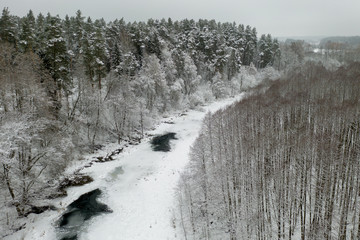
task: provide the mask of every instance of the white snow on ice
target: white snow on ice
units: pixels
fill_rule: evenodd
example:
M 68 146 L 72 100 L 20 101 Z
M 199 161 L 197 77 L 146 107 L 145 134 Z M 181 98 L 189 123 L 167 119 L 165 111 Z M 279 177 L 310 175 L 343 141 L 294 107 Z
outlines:
M 181 230 L 174 228 L 173 218 L 176 205 L 175 193 L 180 174 L 184 169 L 189 160 L 189 151 L 200 130 L 202 119 L 208 111 L 213 112 L 230 104 L 242 98 L 242 94 L 237 97 L 223 100 L 202 107 L 202 111 L 196 110 L 190 110 L 183 116 L 179 116 L 166 119 L 154 130 L 148 133 L 155 134 L 161 134 L 174 131 L 178 140 L 171 140 L 171 152 L 156 152 L 152 151 L 149 140 L 144 140 L 138 145 L 125 148 L 123 152 L 116 156 L 116 160 L 104 163 L 96 163 L 91 167 L 80 171 L 93 177 L 95 181 L 84 186 L 68 188 L 68 197 L 57 200 L 54 205 L 63 209 L 58 212 L 46 212 L 40 215 L 31 215 L 32 219 L 25 231 L 20 231 L 5 239 L 10 240 L 15 239 L 36 240 L 51 240 L 56 239 L 56 222 L 60 217 L 66 206 L 83 194 L 96 188 L 100 188 L 104 192 L 98 201 L 105 203 L 112 209 L 113 213 L 100 215 L 88 221 L 79 235 L 79 240 L 110 240 L 114 239 L 131 240 L 155 240 L 182 239 Z M 103 150 L 90 157 L 101 156 L 115 149 L 116 145 L 109 145 Z M 168 124 L 164 122 L 173 120 L 174 124 Z

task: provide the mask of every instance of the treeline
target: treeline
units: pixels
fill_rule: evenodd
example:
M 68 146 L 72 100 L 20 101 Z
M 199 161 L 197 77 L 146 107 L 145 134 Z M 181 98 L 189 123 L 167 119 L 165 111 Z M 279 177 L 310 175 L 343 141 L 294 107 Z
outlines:
M 281 79 L 259 89 L 259 93 L 251 96 L 227 109 L 205 117 L 201 133 L 192 148 L 189 169 L 183 174 L 179 190 L 179 220 L 186 239 L 341 239 L 360 239 L 360 207 L 359 203 L 360 185 L 360 63 L 353 63 L 332 73 L 319 64 L 309 63 L 294 70 Z
M 327 37 L 320 40 L 319 47 L 322 48 L 329 49 L 338 50 L 346 48 L 359 48 L 360 46 L 360 36 L 352 36 L 350 37 Z
M 209 81 L 218 71 L 230 80 L 235 75 L 241 65 L 249 65 L 253 63 L 259 67 L 265 67 L 274 63 L 274 58 L 280 56 L 278 41 L 269 35 L 262 35 L 258 41 L 256 29 L 249 26 L 239 25 L 232 23 L 219 23 L 214 20 L 200 20 L 196 22 L 192 20 L 173 21 L 169 19 L 156 20 L 150 19 L 147 23 L 143 22 L 126 23 L 123 19 L 117 20 L 107 23 L 102 19 L 92 20 L 89 16 L 86 20 L 79 9 L 74 17 L 66 16 L 64 20 L 58 16 L 44 15 L 40 14 L 35 18 L 31 10 L 26 16 L 21 18 L 11 15 L 8 9 L 4 8 L 0 22 L 0 36 L 2 40 L 13 43 L 18 51 L 25 52 L 29 50 L 37 53 L 43 61 L 54 79 L 60 87 L 70 90 L 73 74 L 78 64 L 82 65 L 89 80 L 100 84 L 104 75 L 112 70 L 116 71 L 119 75 L 127 75 L 134 76 L 142 68 L 146 55 L 154 54 L 161 62 L 167 60 L 162 50 L 166 49 L 175 63 L 176 77 L 186 78 L 184 71 L 186 66 L 186 58 L 190 57 L 204 81 Z

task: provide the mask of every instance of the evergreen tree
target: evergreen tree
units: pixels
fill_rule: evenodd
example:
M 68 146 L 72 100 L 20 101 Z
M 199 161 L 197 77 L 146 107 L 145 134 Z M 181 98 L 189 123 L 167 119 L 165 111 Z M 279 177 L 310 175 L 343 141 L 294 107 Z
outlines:
M 74 34 L 73 32 L 71 20 L 69 16 L 67 14 L 64 19 L 62 24 L 63 32 L 64 32 L 63 34 L 66 42 L 67 48 L 68 49 L 72 51 L 74 43 Z
M 95 77 L 95 70 L 93 66 L 94 62 L 95 62 L 95 58 L 93 54 L 93 44 L 92 46 L 94 35 L 94 28 L 93 23 L 90 17 L 88 17 L 86 24 L 85 22 L 84 30 L 84 34 L 82 40 L 82 50 L 83 62 L 85 69 L 85 73 L 92 85 Z
M 46 23 L 44 15 L 43 16 L 40 12 L 36 19 L 35 30 L 35 34 L 34 51 L 42 58 L 44 58 L 45 51 L 46 45 L 46 34 L 45 29 Z
M 1 40 L 9 42 L 15 45 L 16 43 L 16 32 L 17 34 L 16 27 L 16 23 L 14 17 L 10 15 L 8 8 L 4 8 L 2 12 L 2 15 L 0 19 L 0 38 Z
M 244 45 L 243 49 L 242 63 L 245 65 L 249 65 L 253 62 L 253 58 L 256 51 L 257 45 L 257 35 L 256 30 L 254 27 L 252 30 L 250 26 L 246 26 L 244 33 Z
M 273 40 L 270 34 L 266 34 L 268 35 L 262 35 L 259 41 L 259 57 L 258 64 L 260 68 L 263 68 L 267 66 L 272 66 L 274 63 L 276 57 L 278 57 L 279 53 L 279 45 L 277 40 L 275 39 Z
M 239 53 L 236 49 L 229 47 L 227 50 L 227 57 L 226 61 L 225 68 L 224 74 L 225 73 L 227 77 L 227 80 L 231 80 L 238 72 L 241 66 L 240 54 Z
M 123 34 L 125 34 L 124 29 L 124 22 L 125 21 L 121 20 L 120 21 L 116 19 L 114 22 L 110 22 L 106 28 L 106 44 L 109 54 L 109 61 L 110 69 L 116 69 L 116 67 L 120 64 L 121 60 L 122 51 L 121 48 L 122 42 L 126 40 L 122 38 Z
M 35 18 L 32 11 L 30 10 L 26 17 L 22 18 L 21 21 L 21 32 L 19 38 L 19 42 L 20 48 L 24 51 L 33 51 L 33 50 L 35 43 Z
M 76 56 L 78 55 L 82 48 L 83 39 L 84 31 L 84 25 L 85 25 L 84 21 L 85 17 L 83 17 L 81 12 L 82 11 L 78 10 L 74 19 L 73 18 L 72 29 L 73 27 L 72 31 L 74 36 L 74 51 Z
M 107 61 L 107 57 L 105 41 L 105 35 L 104 26 L 101 21 L 96 21 L 95 24 L 95 30 L 93 44 L 93 52 L 95 59 L 94 65 L 95 71 L 95 76 L 98 83 L 99 90 L 100 89 L 102 84 L 101 81 L 106 75 L 107 71 L 105 63 Z
M 145 42 L 146 50 L 148 54 L 157 54 L 155 55 L 159 58 L 161 55 L 161 39 L 159 39 L 159 35 L 157 31 L 158 30 L 153 27 L 150 27 L 149 31 L 147 35 L 148 35 Z
M 63 91 L 69 91 L 71 84 L 69 74 L 69 56 L 67 52 L 66 44 L 65 40 L 63 36 L 63 32 L 60 19 L 58 16 L 54 17 L 48 15 L 47 20 L 47 24 L 45 29 L 46 39 L 46 45 L 44 55 L 44 62 L 46 67 L 50 72 L 53 78 L 57 85 L 58 90 Z
M 263 68 L 269 65 L 272 65 L 273 52 L 272 51 L 272 40 L 270 35 L 267 35 L 263 34 L 260 39 L 259 42 L 259 64 L 258 64 L 260 68 Z
M 82 42 L 83 50 L 83 62 L 85 66 L 85 72 L 89 79 L 91 83 L 97 82 L 98 88 L 101 89 L 101 81 L 104 76 L 105 78 L 106 71 L 106 67 L 105 62 L 107 61 L 107 57 L 105 41 L 105 35 L 104 37 L 105 32 L 103 29 L 103 24 L 101 20 L 97 20 L 94 25 L 90 17 L 89 17 L 85 26 L 85 32 L 84 37 Z
M 280 63 L 281 57 L 280 45 L 277 39 L 275 39 L 277 38 L 273 39 L 272 47 L 273 57 L 273 64 L 274 68 L 276 66 L 279 71 L 280 67 Z

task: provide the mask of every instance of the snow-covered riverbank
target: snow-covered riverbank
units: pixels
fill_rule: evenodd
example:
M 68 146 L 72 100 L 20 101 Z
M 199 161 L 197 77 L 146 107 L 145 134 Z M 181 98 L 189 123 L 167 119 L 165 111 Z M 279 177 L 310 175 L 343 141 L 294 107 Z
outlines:
M 148 134 L 162 134 L 168 132 L 176 133 L 177 140 L 171 140 L 171 152 L 153 152 L 148 139 L 138 145 L 128 147 L 111 162 L 101 163 L 96 163 L 91 167 L 80 171 L 93 177 L 95 181 L 89 184 L 79 187 L 68 188 L 68 196 L 54 202 L 55 206 L 65 210 L 66 206 L 83 194 L 99 187 L 103 193 L 99 200 L 107 205 L 112 209 L 113 213 L 100 215 L 86 222 L 78 236 L 79 239 L 119 239 L 132 240 L 141 239 L 154 240 L 182 238 L 180 229 L 174 227 L 174 213 L 176 205 L 175 193 L 180 174 L 188 162 L 188 155 L 190 147 L 200 131 L 202 119 L 208 111 L 213 112 L 230 104 L 242 96 L 222 100 L 203 107 L 201 111 L 197 110 L 188 111 L 185 115 L 170 118 L 165 120 Z M 23 238 L 24 239 L 41 239 L 48 240 L 58 238 L 55 226 L 63 211 L 55 212 L 47 212 L 40 215 L 32 215 L 32 223 L 28 224 L 26 229 L 6 238 L 8 240 Z M 88 158 L 105 154 L 118 146 L 110 145 Z

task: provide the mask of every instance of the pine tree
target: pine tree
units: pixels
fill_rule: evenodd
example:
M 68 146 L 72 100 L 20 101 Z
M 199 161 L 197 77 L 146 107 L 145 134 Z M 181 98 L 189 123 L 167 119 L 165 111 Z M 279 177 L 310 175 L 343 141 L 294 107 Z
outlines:
M 266 34 L 268 35 L 262 35 L 259 41 L 259 61 L 259 67 L 262 68 L 273 65 L 276 58 L 279 57 L 279 44 L 277 40 L 275 39 L 273 40 L 270 34 Z
M 281 57 L 280 45 L 277 39 L 275 39 L 277 38 L 273 39 L 272 47 L 273 57 L 272 55 L 273 60 L 273 64 L 274 68 L 276 66 L 279 71 L 280 67 L 280 63 Z
M 60 19 L 58 16 L 54 17 L 48 15 L 47 20 L 48 21 L 45 29 L 46 39 L 46 44 L 44 56 L 44 62 L 47 69 L 49 69 L 50 73 L 57 85 L 58 90 L 63 91 L 69 91 L 71 83 L 69 75 L 69 56 L 67 52 L 66 44 L 65 40 L 63 36 L 63 32 Z
M 22 18 L 21 21 L 21 33 L 19 37 L 19 42 L 20 48 L 24 51 L 33 51 L 33 50 L 35 46 L 35 18 L 32 11 L 30 10 L 26 17 Z
M 104 28 L 104 24 L 100 21 L 96 21 L 95 24 L 95 29 L 93 45 L 93 52 L 95 59 L 94 65 L 95 71 L 95 76 L 98 83 L 99 90 L 100 88 L 101 90 L 101 81 L 106 75 L 107 71 L 105 63 L 107 62 L 107 57 L 104 32 L 105 34 Z
M 36 19 L 35 30 L 35 34 L 34 51 L 42 58 L 44 58 L 45 51 L 46 45 L 46 34 L 45 29 L 46 23 L 45 18 L 40 12 Z
M 77 57 L 82 48 L 83 39 L 84 31 L 84 21 L 85 17 L 83 17 L 81 12 L 79 9 L 76 13 L 76 15 L 73 21 L 73 27 L 72 31 L 74 36 L 74 48 L 75 54 Z
M 273 54 L 272 49 L 272 42 L 271 35 L 267 35 L 263 34 L 260 39 L 259 42 L 259 62 L 258 64 L 260 68 L 263 68 L 269 65 L 272 65 Z
M 87 21 L 84 27 L 84 34 L 82 40 L 82 50 L 83 62 L 85 69 L 85 73 L 89 79 L 89 81 L 93 84 L 94 79 L 95 75 L 95 70 L 93 67 L 93 63 L 95 62 L 95 58 L 93 54 L 93 46 L 92 44 L 94 36 L 94 30 L 93 23 L 90 17 L 88 17 Z
M 1 40 L 9 42 L 15 45 L 16 43 L 16 25 L 14 17 L 10 15 L 8 8 L 4 8 L 2 12 L 2 15 L 0 19 L 0 38 Z
M 98 20 L 93 23 L 90 17 L 89 17 L 85 26 L 85 32 L 84 37 L 82 42 L 83 56 L 83 62 L 85 66 L 85 72 L 89 79 L 91 83 L 97 82 L 98 88 L 101 89 L 101 81 L 104 76 L 105 78 L 106 71 L 106 67 L 105 63 L 107 60 L 107 55 L 106 51 L 105 38 L 104 34 L 105 34 L 102 21 Z
M 244 49 L 242 59 L 242 63 L 245 65 L 250 65 L 253 61 L 254 55 L 256 51 L 257 45 L 257 35 L 256 30 L 254 27 L 252 30 L 250 26 L 246 26 L 244 33 Z
M 71 50 L 72 51 L 74 43 L 74 35 L 72 27 L 72 23 L 70 18 L 67 14 L 65 17 L 65 18 L 62 23 L 63 33 L 66 43 L 67 49 Z

